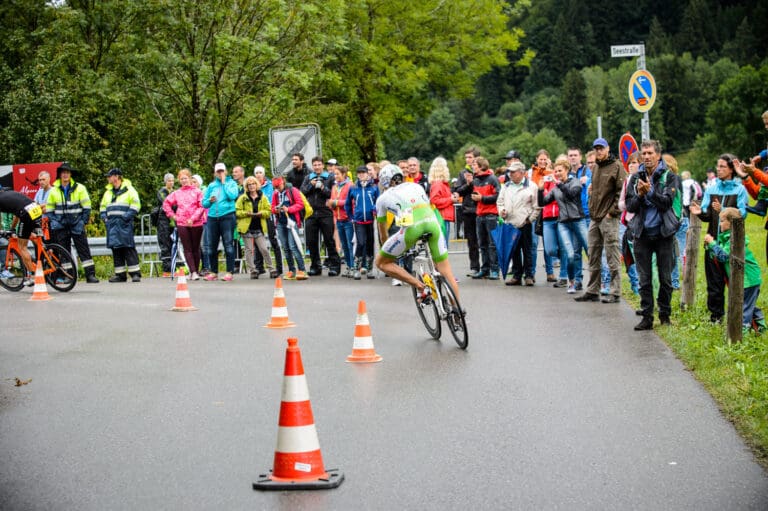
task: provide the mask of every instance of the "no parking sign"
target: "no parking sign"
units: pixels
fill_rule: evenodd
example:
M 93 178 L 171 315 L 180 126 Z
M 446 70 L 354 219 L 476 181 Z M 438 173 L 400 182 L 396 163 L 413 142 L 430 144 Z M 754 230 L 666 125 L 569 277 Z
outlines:
M 648 112 L 654 105 L 657 93 L 655 81 L 650 72 L 641 69 L 637 71 L 630 77 L 628 89 L 630 102 L 635 110 L 642 113 Z
M 619 146 L 619 150 L 620 158 L 625 169 L 625 171 L 628 171 L 628 166 L 627 162 L 630 155 L 638 151 L 638 146 L 636 141 L 629 131 L 620 137 Z

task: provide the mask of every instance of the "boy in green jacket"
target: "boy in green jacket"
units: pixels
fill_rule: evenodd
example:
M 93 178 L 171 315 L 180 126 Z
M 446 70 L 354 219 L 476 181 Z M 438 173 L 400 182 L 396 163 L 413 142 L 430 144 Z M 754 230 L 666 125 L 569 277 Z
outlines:
M 756 305 L 760 290 L 761 280 L 761 270 L 748 246 L 749 240 L 745 235 L 745 259 L 743 313 L 742 323 L 744 335 L 752 328 L 759 334 L 764 332 L 768 328 L 762 311 Z M 730 275 L 729 261 L 731 249 L 731 218 L 741 218 L 738 208 L 724 208 L 719 215 L 719 224 L 720 230 L 717 240 L 710 234 L 705 235 L 704 240 L 713 258 L 724 265 L 726 275 Z

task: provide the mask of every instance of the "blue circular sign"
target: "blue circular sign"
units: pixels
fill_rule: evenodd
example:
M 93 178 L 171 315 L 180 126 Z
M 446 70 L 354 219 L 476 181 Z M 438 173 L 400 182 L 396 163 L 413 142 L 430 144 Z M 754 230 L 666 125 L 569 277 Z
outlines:
M 635 110 L 642 113 L 649 111 L 655 103 L 656 95 L 657 94 L 655 81 L 652 75 L 647 70 L 638 70 L 630 77 L 628 90 L 630 102 Z

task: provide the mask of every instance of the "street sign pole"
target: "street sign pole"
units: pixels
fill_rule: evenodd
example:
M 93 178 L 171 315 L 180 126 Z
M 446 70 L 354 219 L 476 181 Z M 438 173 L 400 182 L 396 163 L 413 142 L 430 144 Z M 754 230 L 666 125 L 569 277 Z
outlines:
M 643 115 L 641 122 L 641 141 L 650 140 L 650 130 L 649 115 L 647 110 Z M 637 60 L 637 70 L 646 70 L 645 48 L 643 42 L 638 46 L 640 46 L 640 54 Z
M 611 46 L 611 57 L 617 58 L 632 57 L 637 57 L 637 70 L 646 71 L 646 63 L 644 42 L 642 43 L 629 45 Z M 648 111 L 646 110 L 643 114 L 641 121 L 641 140 L 650 140 L 650 125 Z

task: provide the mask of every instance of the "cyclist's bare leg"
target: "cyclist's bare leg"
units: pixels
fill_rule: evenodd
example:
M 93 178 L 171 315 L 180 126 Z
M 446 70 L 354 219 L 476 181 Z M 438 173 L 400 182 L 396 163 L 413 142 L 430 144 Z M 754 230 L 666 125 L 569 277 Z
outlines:
M 28 249 L 28 239 L 18 238 L 19 254 L 27 270 L 34 274 L 36 270 L 35 264 L 32 260 L 31 254 Z
M 440 262 L 436 262 L 435 265 L 437 269 L 451 287 L 452 288 L 457 299 L 459 299 L 459 291 L 457 283 L 450 264 L 449 260 L 447 258 Z
M 375 261 L 376 267 L 390 277 L 399 279 L 420 290 L 421 290 L 425 287 L 423 283 L 417 279 L 403 268 L 397 264 L 396 259 L 385 256 L 380 253 L 376 255 Z

